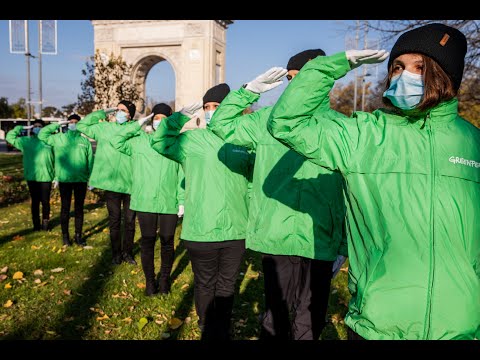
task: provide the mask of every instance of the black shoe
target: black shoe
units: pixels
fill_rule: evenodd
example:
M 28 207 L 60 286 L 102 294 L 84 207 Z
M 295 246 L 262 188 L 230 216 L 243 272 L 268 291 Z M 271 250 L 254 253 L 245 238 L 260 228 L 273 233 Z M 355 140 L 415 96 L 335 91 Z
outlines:
M 129 254 L 123 254 L 123 261 L 128 263 L 130 264 L 137 265 L 137 263 L 134 258 L 133 255 Z
M 69 236 L 68 232 L 67 234 L 63 234 L 63 244 L 67 246 L 71 246 L 72 244 L 69 237 Z
M 120 265 L 122 262 L 122 257 L 119 253 L 119 255 L 114 255 L 112 259 L 112 265 Z
M 167 294 L 170 292 L 171 284 L 170 279 L 169 277 L 165 277 L 161 276 L 159 280 L 159 290 L 160 294 Z
M 81 247 L 86 246 L 86 242 L 82 237 L 81 233 L 76 233 L 74 238 L 77 245 L 81 246 L 83 246 Z
M 49 220 L 47 219 L 45 220 L 43 220 L 42 223 L 42 230 L 47 231 L 49 230 Z
M 159 290 L 154 280 L 150 281 L 146 281 L 146 285 L 145 294 L 147 296 L 152 296 L 158 293 L 159 291 Z

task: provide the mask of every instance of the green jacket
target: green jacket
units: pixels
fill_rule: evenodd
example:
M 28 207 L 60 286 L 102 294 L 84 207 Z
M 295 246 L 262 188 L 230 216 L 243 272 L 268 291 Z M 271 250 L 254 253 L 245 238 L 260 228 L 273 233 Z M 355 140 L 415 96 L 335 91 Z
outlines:
M 93 156 L 91 143 L 88 139 L 82 136 L 80 132 L 68 130 L 66 133 L 61 133 L 54 134 L 61 126 L 57 123 L 52 123 L 42 129 L 38 135 L 38 139 L 53 147 L 55 159 L 55 179 L 60 182 L 87 182 L 91 173 L 93 165 Z
M 248 199 L 247 190 L 251 175 L 251 156 L 245 148 L 225 143 L 212 133 L 209 128 L 191 130 L 179 133 L 183 126 L 190 118 L 177 112 L 162 121 L 153 136 L 152 147 L 161 154 L 180 163 L 183 168 L 185 176 L 185 209 L 182 230 L 181 239 L 186 240 L 205 242 L 213 242 L 245 239 L 248 213 Z
M 339 253 L 347 256 L 347 244 L 344 230 L 345 206 L 343 201 L 342 178 L 340 174 L 320 167 L 310 162 L 303 156 L 290 149 L 271 136 L 266 126 L 272 107 L 266 107 L 247 115 L 242 115 L 242 111 L 258 100 L 260 96 L 242 88 L 237 91 L 231 91 L 216 110 L 209 126 L 211 130 L 226 142 L 243 146 L 255 151 L 256 157 L 253 175 L 246 246 L 252 250 L 275 255 L 293 255 L 322 260 L 334 261 Z
M 106 114 L 102 109 L 89 114 L 77 123 L 77 130 L 83 133 L 97 142 L 93 170 L 90 178 L 89 185 L 96 188 L 122 193 L 131 194 L 132 172 L 132 166 L 130 157 L 118 151 L 111 145 L 110 140 L 116 133 L 123 129 L 127 123 L 121 124 L 105 121 L 100 123 L 99 121 L 106 118 Z
M 19 136 L 24 126 L 18 125 L 6 134 L 6 141 L 8 142 L 23 153 L 23 157 L 24 177 L 26 181 L 50 182 L 54 180 L 54 154 L 51 146 L 46 144 L 38 139 L 37 135 L 19 137 Z
M 176 162 L 169 159 L 153 150 L 151 146 L 153 134 L 146 134 L 136 120 L 126 126 L 111 139 L 112 146 L 119 151 L 131 157 L 132 163 L 132 187 L 130 208 L 136 211 L 165 214 L 178 214 L 178 205 L 183 204 L 184 187 L 184 179 L 182 167 Z
M 392 110 L 380 109 L 372 113 L 356 112 L 349 118 L 332 116 L 330 112 L 316 108 L 327 97 L 336 80 L 344 76 L 351 69 L 344 52 L 332 56 L 319 57 L 308 62 L 291 82 L 273 109 L 268 124 L 269 131 L 280 140 L 318 165 L 341 172 L 345 178 L 347 193 L 347 224 L 349 265 L 349 289 L 352 295 L 345 321 L 358 334 L 368 339 L 467 339 L 480 338 L 480 130 L 458 116 L 457 99 L 442 103 L 420 117 L 400 116 Z

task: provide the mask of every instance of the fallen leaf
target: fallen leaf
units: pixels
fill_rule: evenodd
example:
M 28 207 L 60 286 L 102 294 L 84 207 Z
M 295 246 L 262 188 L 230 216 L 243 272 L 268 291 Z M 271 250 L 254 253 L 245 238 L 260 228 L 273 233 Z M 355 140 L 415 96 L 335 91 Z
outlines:
M 133 275 L 137 274 L 139 271 L 140 270 L 134 271 L 136 270 L 132 270 L 131 273 Z
M 189 286 L 189 284 L 184 284 L 181 288 L 181 290 L 186 290 Z
M 6 300 L 8 301 L 3 305 L 3 307 L 8 308 L 12 306 L 13 304 L 14 303 L 10 300 Z
M 62 248 L 60 248 L 57 252 L 57 254 L 61 253 L 62 252 Z
M 71 290 L 69 290 L 65 289 L 64 291 L 63 289 L 63 293 L 66 295 L 70 296 L 71 294 Z
M 187 317 L 186 319 L 185 317 L 185 323 L 190 323 L 191 321 L 191 317 Z
M 64 319 L 64 322 L 70 322 L 74 320 L 75 319 L 72 315 L 71 317 L 68 317 Z
M 257 280 L 259 276 L 259 273 L 254 273 L 247 275 L 247 278 L 252 279 L 253 279 Z
M 334 294 L 335 294 L 339 291 L 337 289 L 333 289 L 331 293 Z
M 101 317 L 97 317 L 96 320 L 98 321 L 102 321 L 110 318 L 108 316 L 107 314 L 103 314 L 105 315 Z
M 60 272 L 64 271 L 64 268 L 59 267 L 57 268 L 51 269 L 50 271 L 54 273 Z
M 93 246 L 87 245 L 89 246 L 85 246 L 82 248 L 86 250 L 93 249 Z
M 157 325 L 161 325 L 165 322 L 162 320 L 155 320 L 155 323 L 159 324 Z
M 17 272 L 15 272 L 12 278 L 16 280 L 24 278 L 23 277 L 23 273 L 19 271 Z
M 0 277 L 0 282 L 1 282 L 8 278 L 8 276 L 4 274 L 1 274 Z
M 140 331 L 145 327 L 145 326 L 148 322 L 147 318 L 143 317 L 138 321 L 137 326 Z
M 105 330 L 105 334 L 108 335 L 110 334 L 112 330 Z
M 164 333 L 162 333 L 161 336 L 162 339 L 168 339 L 170 337 L 170 333 L 166 332 Z
M 43 275 L 43 271 L 40 269 L 38 269 L 33 272 L 33 273 L 35 276 L 39 276 Z
M 56 335 L 56 332 L 54 331 L 50 331 L 48 330 L 45 332 L 51 335 Z
M 6 273 L 8 270 L 8 266 L 3 267 L 0 271 L 0 273 Z
M 136 286 L 141 289 L 146 288 L 146 285 L 142 283 L 137 283 L 137 285 Z
M 19 241 L 24 239 L 24 237 L 19 235 L 17 235 L 13 237 L 13 241 Z
M 37 279 L 34 280 L 34 283 L 40 284 L 41 282 L 41 280 L 37 278 Z
M 7 289 L 13 288 L 12 287 L 12 286 L 10 282 L 6 284 L 5 284 L 4 288 Z
M 33 245 L 31 247 L 32 250 L 36 250 L 40 249 L 40 247 Z
M 168 323 L 170 328 L 174 330 L 180 327 L 183 323 L 183 321 L 177 318 L 171 318 Z
M 129 317 L 122 319 L 122 321 L 129 323 L 133 322 L 131 321 L 133 320 Z

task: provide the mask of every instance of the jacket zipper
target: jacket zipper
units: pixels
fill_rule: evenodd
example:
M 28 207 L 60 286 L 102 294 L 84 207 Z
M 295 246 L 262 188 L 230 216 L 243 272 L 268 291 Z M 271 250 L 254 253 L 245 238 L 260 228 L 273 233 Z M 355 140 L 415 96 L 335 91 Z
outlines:
M 434 225 L 435 211 L 434 207 L 435 191 L 435 175 L 436 171 L 435 162 L 435 147 L 433 133 L 433 129 L 431 125 L 431 121 L 428 122 L 427 132 L 429 136 L 430 153 L 431 171 L 431 189 L 430 212 L 430 231 L 431 233 L 430 238 L 431 242 L 430 251 L 431 252 L 430 257 L 429 282 L 427 312 L 427 316 L 425 328 L 425 339 L 429 339 L 430 335 L 431 323 L 431 313 L 432 303 L 433 285 L 435 276 L 434 272 L 435 266 L 435 238 Z M 425 127 L 426 120 L 430 118 L 430 114 L 427 114 L 424 125 Z

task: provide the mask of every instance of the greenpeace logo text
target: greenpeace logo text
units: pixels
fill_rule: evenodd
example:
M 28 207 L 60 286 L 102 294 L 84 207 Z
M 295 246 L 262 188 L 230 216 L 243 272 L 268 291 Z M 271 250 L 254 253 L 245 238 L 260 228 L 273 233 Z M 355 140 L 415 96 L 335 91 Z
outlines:
M 459 157 L 452 156 L 448 158 L 450 162 L 455 164 L 459 164 L 476 168 L 480 168 L 480 162 L 478 162 L 474 160 L 469 160 Z

